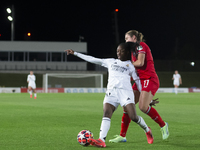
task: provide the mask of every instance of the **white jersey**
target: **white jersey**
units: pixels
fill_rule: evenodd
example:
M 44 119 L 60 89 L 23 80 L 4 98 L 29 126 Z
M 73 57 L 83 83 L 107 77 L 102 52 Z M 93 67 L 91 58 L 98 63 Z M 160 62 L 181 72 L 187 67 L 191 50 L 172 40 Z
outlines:
M 28 83 L 28 86 L 31 86 L 34 90 L 36 87 L 35 81 L 36 79 L 35 75 L 28 75 L 27 79 Z
M 179 87 L 180 82 L 179 82 L 181 77 L 180 74 L 173 74 L 173 79 L 174 79 L 173 83 L 174 85 L 178 85 Z
M 74 52 L 74 55 L 86 61 L 96 64 L 98 64 L 107 68 L 108 68 L 109 75 L 108 80 L 107 89 L 116 89 L 114 88 L 120 89 L 132 91 L 131 78 L 132 77 L 135 82 L 140 92 L 141 90 L 141 85 L 140 80 L 136 73 L 135 67 L 132 64 L 130 60 L 126 61 L 122 61 L 118 59 L 108 58 L 110 59 L 101 59 L 86 55 L 80 53 Z

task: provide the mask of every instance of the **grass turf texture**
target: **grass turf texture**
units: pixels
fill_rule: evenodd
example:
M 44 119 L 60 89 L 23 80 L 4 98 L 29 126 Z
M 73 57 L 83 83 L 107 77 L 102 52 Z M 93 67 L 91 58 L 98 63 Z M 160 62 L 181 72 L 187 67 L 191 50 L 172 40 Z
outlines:
M 79 145 L 76 138 L 80 130 L 87 129 L 93 132 L 94 138 L 98 138 L 103 111 L 103 103 L 104 94 L 102 93 L 58 94 L 38 94 L 38 98 L 36 100 L 29 98 L 29 94 L 0 94 L 0 149 L 3 150 L 67 150 L 95 149 L 96 147 L 89 146 L 85 147 Z M 111 127 L 107 135 L 106 144 L 108 149 L 122 150 L 133 149 L 142 150 L 146 149 L 151 150 L 169 150 L 199 149 L 200 145 L 200 134 L 199 125 L 200 127 L 199 110 L 200 106 L 199 93 L 180 93 L 177 95 L 171 93 L 169 94 L 159 93 L 154 97 L 159 97 L 160 103 L 155 107 L 165 121 L 169 123 L 170 138 L 164 142 L 161 137 L 160 127 L 148 116 L 144 114 L 138 109 L 138 105 L 136 105 L 138 115 L 142 116 L 151 128 L 154 136 L 154 142 L 152 145 L 148 145 L 144 131 L 135 123 L 131 122 L 127 135 L 127 143 L 109 143 L 108 140 L 112 138 L 115 134 L 119 134 L 122 114 L 122 108 L 118 107 L 112 118 Z

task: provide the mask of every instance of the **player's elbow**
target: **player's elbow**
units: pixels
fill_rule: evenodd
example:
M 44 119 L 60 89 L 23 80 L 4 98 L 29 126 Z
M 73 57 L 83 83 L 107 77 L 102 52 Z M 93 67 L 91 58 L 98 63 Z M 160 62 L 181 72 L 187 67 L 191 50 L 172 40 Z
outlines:
M 138 63 L 139 68 L 140 66 L 141 68 L 144 64 L 144 62 L 140 61 Z
M 144 62 L 137 60 L 139 61 L 133 62 L 133 65 L 136 67 L 142 67 L 144 64 Z

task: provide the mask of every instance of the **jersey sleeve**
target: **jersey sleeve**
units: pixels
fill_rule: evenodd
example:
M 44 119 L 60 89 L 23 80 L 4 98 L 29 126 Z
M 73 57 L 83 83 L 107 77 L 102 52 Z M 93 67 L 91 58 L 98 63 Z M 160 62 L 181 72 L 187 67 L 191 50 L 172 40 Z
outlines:
M 114 63 L 112 62 L 116 60 L 113 58 L 108 58 L 106 59 L 102 59 L 103 61 L 102 66 L 108 68 L 109 66 L 109 64 Z
M 76 52 L 74 52 L 74 55 L 88 62 L 100 65 L 103 65 L 104 60 L 103 62 L 104 59 L 95 58 L 95 57 L 83 54 Z
M 139 91 L 141 92 L 142 87 L 139 76 L 137 74 L 135 69 L 134 68 L 131 75 L 136 84 Z
M 140 42 L 140 46 L 138 46 L 137 50 L 139 55 L 140 53 L 145 54 L 146 54 L 146 52 L 147 46 L 146 48 L 145 44 L 142 43 L 144 42 Z

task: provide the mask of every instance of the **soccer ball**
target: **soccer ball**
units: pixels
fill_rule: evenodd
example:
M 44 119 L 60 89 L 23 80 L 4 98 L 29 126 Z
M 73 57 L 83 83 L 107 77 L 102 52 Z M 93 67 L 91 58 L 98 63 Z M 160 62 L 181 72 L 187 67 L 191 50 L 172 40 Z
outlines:
M 83 130 L 79 132 L 77 136 L 77 141 L 78 141 L 80 145 L 84 146 L 88 146 L 89 144 L 87 140 L 89 139 L 87 138 L 93 138 L 93 133 L 88 130 Z

